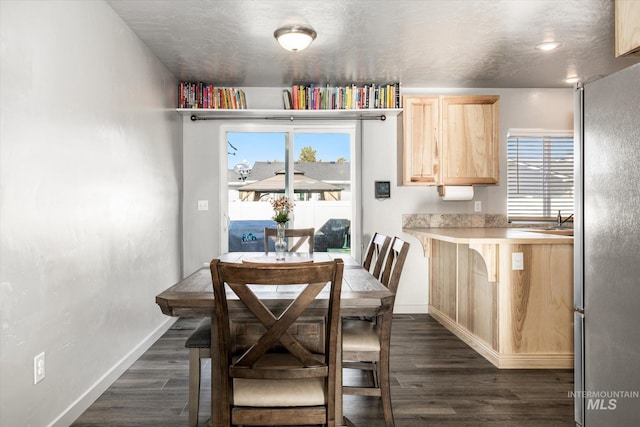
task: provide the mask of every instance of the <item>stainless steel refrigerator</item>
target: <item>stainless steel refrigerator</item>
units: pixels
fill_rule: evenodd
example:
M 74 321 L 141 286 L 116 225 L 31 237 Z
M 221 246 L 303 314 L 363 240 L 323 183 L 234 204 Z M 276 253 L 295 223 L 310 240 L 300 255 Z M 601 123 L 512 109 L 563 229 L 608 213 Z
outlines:
M 575 407 L 576 423 L 584 427 L 619 426 L 640 426 L 640 63 L 577 89 L 575 117 L 576 192 L 574 253 L 575 351 Z

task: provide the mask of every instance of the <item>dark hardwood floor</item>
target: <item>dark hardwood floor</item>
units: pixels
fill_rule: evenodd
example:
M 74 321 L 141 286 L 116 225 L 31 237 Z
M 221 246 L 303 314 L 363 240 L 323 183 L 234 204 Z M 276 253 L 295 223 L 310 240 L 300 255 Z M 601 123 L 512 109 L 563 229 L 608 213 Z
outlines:
M 499 370 L 427 315 L 395 315 L 393 324 L 391 365 L 392 395 L 396 427 L 436 426 L 573 426 L 573 400 L 567 396 L 573 388 L 573 370 Z M 197 323 L 197 319 L 181 319 L 168 331 L 87 410 L 76 421 L 72 426 L 186 426 L 188 415 L 188 352 L 184 347 L 185 340 Z M 370 397 L 345 396 L 344 414 L 358 426 L 369 427 L 384 426 L 379 399 Z M 200 425 L 205 426 L 209 416 L 210 382 L 205 379 L 211 366 L 207 365 L 203 377 L 204 389 L 201 395 Z M 359 373 L 345 371 L 345 382 L 360 380 Z

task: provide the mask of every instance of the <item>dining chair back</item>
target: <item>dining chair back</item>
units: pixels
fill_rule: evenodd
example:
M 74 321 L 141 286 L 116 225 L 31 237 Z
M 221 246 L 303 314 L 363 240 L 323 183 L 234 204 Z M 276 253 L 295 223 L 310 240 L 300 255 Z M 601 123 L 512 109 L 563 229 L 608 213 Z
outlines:
M 375 232 L 373 235 L 366 252 L 362 267 L 371 272 L 374 277 L 380 280 L 380 276 L 385 258 L 391 241 L 391 237 Z M 373 264 L 373 271 L 372 267 Z
M 406 242 L 396 237 L 394 237 L 387 255 L 385 264 L 380 281 L 395 294 L 398 288 L 400 278 L 410 245 Z
M 299 264 L 249 264 L 227 263 L 214 259 L 210 264 L 215 304 L 216 330 L 212 332 L 212 338 L 217 337 L 219 359 L 213 366 L 221 386 L 217 393 L 211 393 L 222 402 L 221 414 L 214 414 L 221 425 L 261 425 L 322 424 L 335 427 L 337 345 L 340 319 L 340 299 L 343 269 L 342 260 Z M 243 303 L 256 322 L 264 326 L 264 332 L 257 335 L 252 345 L 239 356 L 234 353 L 232 343 L 232 320 L 227 299 L 229 290 Z M 312 305 L 314 315 L 321 311 L 326 320 L 323 354 L 314 353 L 306 344 L 290 333 L 290 328 Z M 264 304 L 257 289 L 266 290 L 285 286 L 292 286 L 292 299 L 274 313 Z M 328 303 L 317 306 L 313 301 L 327 286 L 330 293 Z
M 285 229 L 285 237 L 289 239 L 289 252 L 298 252 L 305 242 L 308 244 L 308 251 L 311 255 L 314 250 L 314 243 L 315 228 L 302 228 L 298 229 Z M 265 253 L 269 253 L 269 241 L 275 239 L 277 235 L 277 228 L 264 228 L 264 249 Z
M 344 319 L 342 328 L 343 342 L 343 367 L 362 370 L 369 373 L 369 387 L 343 386 L 343 395 L 377 396 L 381 397 L 385 422 L 388 427 L 394 426 L 394 420 L 391 402 L 389 365 L 390 355 L 390 342 L 393 311 L 393 306 L 401 275 L 410 244 L 394 236 L 387 255 L 384 269 L 382 273 L 381 282 L 394 293 L 392 309 L 370 320 Z

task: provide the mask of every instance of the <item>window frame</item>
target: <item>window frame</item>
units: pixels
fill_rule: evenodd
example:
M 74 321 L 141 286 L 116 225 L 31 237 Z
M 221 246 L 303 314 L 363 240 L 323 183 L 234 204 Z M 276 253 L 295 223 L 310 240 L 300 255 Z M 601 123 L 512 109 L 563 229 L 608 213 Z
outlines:
M 559 209 L 563 218 L 567 218 L 575 212 L 575 197 L 574 134 L 572 130 L 518 129 L 510 129 L 507 134 L 507 198 L 506 203 L 508 222 L 531 222 L 556 221 Z M 529 140 L 525 144 L 524 150 L 531 149 L 536 142 L 531 140 L 538 140 L 543 146 L 541 151 L 542 156 L 538 164 L 533 165 L 543 167 L 540 185 L 544 188 L 537 194 L 531 191 L 533 181 L 530 174 L 524 187 L 529 186 L 529 194 L 533 197 L 541 197 L 540 205 L 535 207 L 535 211 L 541 211 L 541 215 L 536 215 L 534 209 L 528 214 L 520 212 L 526 209 L 524 202 L 515 204 L 512 190 L 514 179 L 520 184 L 520 167 L 514 173 L 512 164 L 521 164 L 519 158 L 513 158 L 512 151 L 518 149 L 511 146 L 514 142 L 518 144 L 520 138 Z M 563 176 L 551 168 L 554 148 L 558 151 L 565 151 L 570 148 L 570 154 L 562 159 L 566 160 L 560 172 L 566 175 L 570 168 L 571 177 L 566 178 L 571 184 L 571 197 L 557 197 L 556 204 L 550 199 L 554 196 L 558 196 L 561 185 L 553 184 L 547 179 L 550 175 Z M 558 147 L 552 147 L 555 141 Z
M 228 226 L 230 221 L 228 213 L 227 164 L 227 132 L 236 132 L 258 133 L 265 132 L 282 133 L 286 135 L 285 158 L 285 168 L 292 167 L 295 162 L 294 152 L 295 140 L 295 134 L 306 133 L 342 133 L 350 135 L 351 199 L 352 220 L 351 233 L 351 254 L 354 258 L 359 259 L 361 250 L 362 222 L 361 213 L 362 209 L 360 164 L 362 148 L 361 134 L 358 130 L 357 122 L 351 121 L 336 123 L 329 120 L 312 124 L 306 123 L 286 125 L 282 124 L 257 124 L 249 122 L 223 125 L 219 128 L 219 140 L 226 143 L 219 143 L 219 170 L 220 210 L 220 253 L 226 253 L 229 247 L 228 238 Z M 287 197 L 293 199 L 293 174 L 288 171 L 287 176 L 287 181 L 285 185 Z

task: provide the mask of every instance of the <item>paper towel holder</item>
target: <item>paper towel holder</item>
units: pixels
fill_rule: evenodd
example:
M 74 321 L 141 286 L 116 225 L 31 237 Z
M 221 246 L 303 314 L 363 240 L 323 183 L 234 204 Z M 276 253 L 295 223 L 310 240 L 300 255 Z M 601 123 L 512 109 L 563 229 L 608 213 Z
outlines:
M 460 186 L 454 186 L 456 195 L 447 194 L 447 186 L 443 185 L 438 185 L 437 189 L 439 196 L 445 201 L 465 201 L 472 200 L 473 198 L 474 189 L 472 185 Z M 459 194 L 460 189 L 469 190 L 462 193 L 464 194 Z

